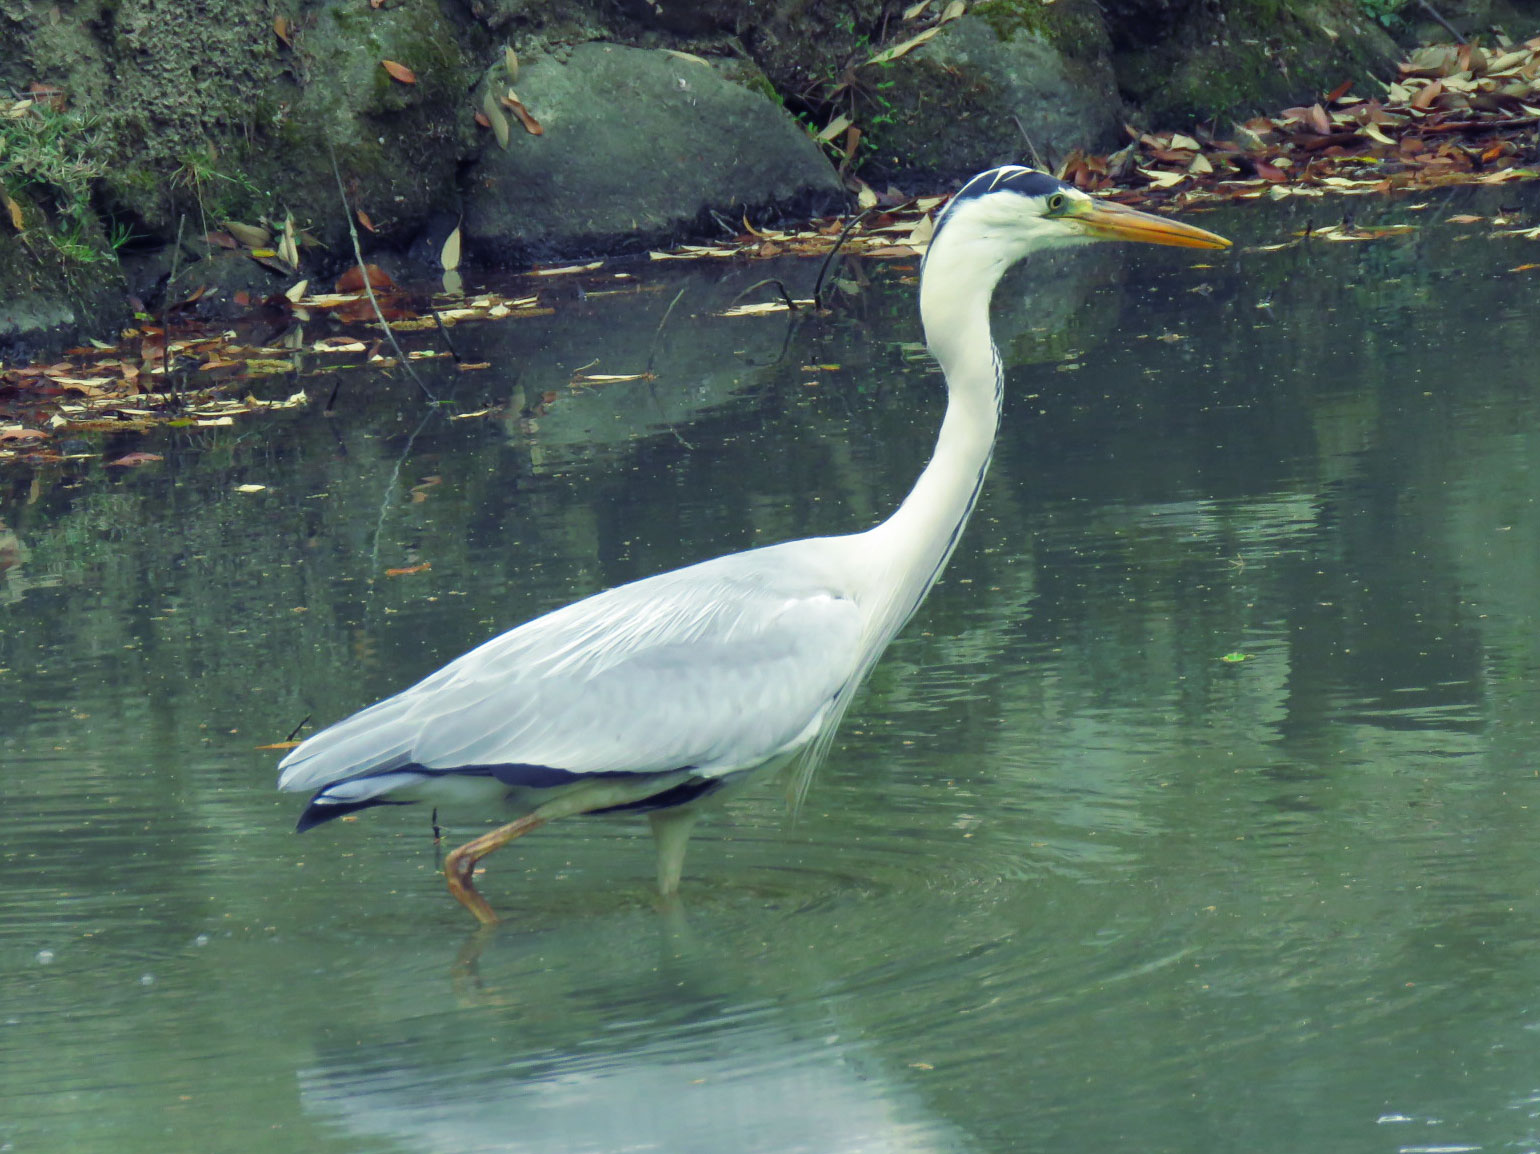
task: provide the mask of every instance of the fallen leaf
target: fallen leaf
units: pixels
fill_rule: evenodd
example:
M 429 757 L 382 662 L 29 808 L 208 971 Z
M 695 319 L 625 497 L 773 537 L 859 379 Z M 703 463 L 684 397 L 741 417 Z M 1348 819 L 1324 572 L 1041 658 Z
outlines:
M 353 294 L 363 291 L 365 274 L 358 265 L 354 264 L 339 276 L 334 288 L 335 293 Z M 375 264 L 366 265 L 369 284 L 376 289 L 396 290 L 397 286 L 389 276 Z
M 8 194 L 4 194 L 4 201 L 11 223 L 17 232 L 23 231 L 25 223 L 23 211 L 19 203 Z
M 505 46 L 503 62 L 509 83 L 516 82 L 519 69 L 519 62 L 515 51 L 510 47 Z
M 371 219 L 365 211 L 360 208 L 356 210 L 355 214 L 359 224 L 368 231 L 372 233 L 376 231 Z
M 406 66 L 391 60 L 382 60 L 381 65 L 394 80 L 404 84 L 415 84 L 417 80 L 414 72 Z
M 484 93 L 482 114 L 493 132 L 499 146 L 505 150 L 510 146 L 510 127 L 509 122 L 491 88 L 489 86 Z
M 1480 223 L 1484 218 L 1478 215 L 1466 214 L 1459 214 L 1446 218 L 1448 223 L 1469 224 Z
M 107 467 L 131 467 L 149 463 L 163 461 L 163 456 L 146 452 L 133 452 L 106 463 Z
M 458 268 L 461 256 L 461 227 L 457 224 L 442 245 L 440 252 L 440 263 L 444 271 L 453 271 Z
M 543 135 L 543 128 L 533 115 L 510 88 L 502 99 L 502 104 L 510 109 L 521 123 L 529 135 Z
M 888 63 L 905 55 L 934 37 L 941 29 L 939 23 L 898 44 L 877 52 L 865 62 L 869 65 Z
M 275 35 L 288 47 L 293 48 L 293 43 L 291 38 L 292 26 L 286 15 L 280 14 L 275 17 L 273 27 Z
M 407 567 L 386 569 L 384 576 L 393 577 L 423 573 L 431 570 L 431 562 L 423 562 L 417 565 Z
M 235 487 L 235 492 L 246 494 L 252 494 L 266 491 L 267 486 L 260 484 L 242 484 Z M 200 425 L 205 422 L 199 422 Z
M 270 743 L 253 747 L 255 751 L 278 751 L 292 749 L 303 743 L 296 740 L 294 741 L 287 741 Z
M 225 220 L 220 226 L 241 244 L 250 249 L 257 250 L 267 249 L 272 244 L 272 236 L 269 230 L 261 227 L 244 224 L 240 222 Z

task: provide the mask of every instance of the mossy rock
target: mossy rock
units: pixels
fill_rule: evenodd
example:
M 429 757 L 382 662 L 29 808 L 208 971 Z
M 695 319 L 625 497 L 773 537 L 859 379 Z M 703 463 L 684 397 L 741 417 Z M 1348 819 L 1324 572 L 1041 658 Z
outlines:
M 1055 24 L 1018 15 L 1028 5 L 980 4 L 977 13 L 951 22 L 919 48 L 887 64 L 863 67 L 856 122 L 864 131 L 863 171 L 869 177 L 896 178 L 911 172 L 956 179 L 996 164 L 1032 159 L 1034 152 L 1048 165 L 1073 148 L 1102 148 L 1115 142 L 1121 110 L 1106 50 L 1107 42 L 1096 20 L 1060 13 Z M 1075 10 L 1076 0 L 1060 0 L 1066 10 Z M 1050 34 L 1064 39 L 1064 48 Z
M 129 319 L 124 278 L 104 239 L 97 235 L 76 242 L 93 255 L 86 261 L 68 258 L 51 239 L 39 215 L 28 210 L 29 226 L 23 234 L 0 233 L 0 285 L 5 285 L 0 307 L 0 357 L 28 359 L 51 353 L 89 337 L 109 340 Z
M 1155 4 L 1149 0 L 1112 0 L 1108 8 L 1114 43 L 1113 63 L 1123 96 L 1138 107 L 1143 124 L 1174 128 L 1217 118 L 1239 118 L 1311 99 L 1347 80 L 1363 81 L 1373 74 L 1389 72 L 1399 53 L 1393 39 L 1352 0 L 1316 0 L 1304 3 L 1285 3 L 1280 0 L 1240 0 L 1217 10 L 1204 3 Z

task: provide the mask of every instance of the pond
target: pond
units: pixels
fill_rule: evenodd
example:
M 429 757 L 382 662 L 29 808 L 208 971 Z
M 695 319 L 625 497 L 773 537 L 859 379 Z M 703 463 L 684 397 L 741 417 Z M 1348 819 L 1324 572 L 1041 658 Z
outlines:
M 1494 229 L 1492 216 L 1535 224 L 1540 196 L 1509 188 L 1393 202 L 1320 201 L 1217 211 L 1196 220 L 1241 242 L 1228 254 L 1099 247 L 1015 271 L 997 294 L 994 324 L 1009 371 L 1004 429 L 984 498 L 944 579 L 877 669 L 795 819 L 773 784 L 746 791 L 697 828 L 678 905 L 658 902 L 646 823 L 618 817 L 557 821 L 491 857 L 481 887 L 506 921 L 486 934 L 445 894 L 427 811 L 378 809 L 295 836 L 302 798 L 274 792 L 275 743 L 390 694 L 499 630 L 595 590 L 737 548 L 872 525 L 901 499 L 931 447 L 943 404 L 939 375 L 918 351 L 912 266 L 850 266 L 833 316 L 715 316 L 739 291 L 772 273 L 805 295 L 817 264 L 609 269 L 542 288 L 551 315 L 456 329 L 462 354 L 490 369 L 426 374 L 432 404 L 409 381 L 344 370 L 270 384 L 274 396 L 304 387 L 309 405 L 227 427 L 169 430 L 107 445 L 164 457 L 135 469 L 80 462 L 0 478 L 0 1151 L 996 1152 L 1042 1150 L 1430 1152 L 1540 1150 L 1540 406 L 1534 326 L 1540 299 L 1536 241 Z M 1356 244 L 1293 236 L 1351 211 L 1416 228 Z M 653 378 L 572 387 L 575 371 Z

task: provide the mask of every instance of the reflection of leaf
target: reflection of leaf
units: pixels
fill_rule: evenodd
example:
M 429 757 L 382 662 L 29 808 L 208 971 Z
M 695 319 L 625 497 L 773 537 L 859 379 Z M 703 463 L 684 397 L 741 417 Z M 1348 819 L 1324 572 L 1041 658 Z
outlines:
M 414 72 L 406 66 L 395 61 L 389 60 L 381 60 L 382 66 L 393 79 L 404 84 L 415 84 L 417 80 Z
M 130 467 L 162 461 L 163 457 L 157 454 L 146 452 L 132 452 L 106 463 L 108 467 Z
M 431 562 L 423 562 L 417 565 L 407 567 L 386 569 L 384 576 L 393 577 L 423 573 L 431 570 Z

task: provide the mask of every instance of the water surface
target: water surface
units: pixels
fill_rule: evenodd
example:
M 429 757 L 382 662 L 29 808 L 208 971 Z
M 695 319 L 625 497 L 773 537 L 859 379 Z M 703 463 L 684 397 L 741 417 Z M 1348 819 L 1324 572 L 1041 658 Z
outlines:
M 427 812 L 381 809 L 295 837 L 299 798 L 273 793 L 275 755 L 253 748 L 350 713 L 506 627 L 594 590 L 735 548 L 870 525 L 900 499 L 929 450 L 942 407 L 939 376 L 915 350 L 912 269 L 866 267 L 850 275 L 869 284 L 829 319 L 711 317 L 766 269 L 717 266 L 548 289 L 554 316 L 456 332 L 480 372 L 434 374 L 435 407 L 406 382 L 351 373 L 300 378 L 315 403 L 262 421 L 113 442 L 166 458 L 134 471 L 87 464 L 0 476 L 0 1149 L 19 1151 L 1093 1151 L 1399 1152 L 1540 1150 L 1540 693 L 1540 425 L 1534 350 L 1534 244 L 1447 217 L 1540 209 L 1531 192 L 1366 207 L 1363 201 L 1225 211 L 1201 221 L 1244 242 L 1235 254 L 1095 249 L 1015 272 L 997 297 L 996 331 L 1010 368 L 1004 429 L 989 487 L 947 575 L 873 676 L 796 822 L 771 786 L 738 797 L 694 836 L 681 908 L 658 909 L 644 822 L 596 819 L 555 823 L 490 858 L 483 888 L 507 922 L 481 937 L 443 890 Z M 1394 239 L 1263 249 L 1347 209 L 1419 224 Z M 588 369 L 656 379 L 574 391 L 572 372 Z M 817 267 L 788 264 L 777 273 L 805 290 Z

